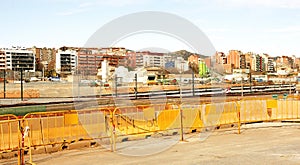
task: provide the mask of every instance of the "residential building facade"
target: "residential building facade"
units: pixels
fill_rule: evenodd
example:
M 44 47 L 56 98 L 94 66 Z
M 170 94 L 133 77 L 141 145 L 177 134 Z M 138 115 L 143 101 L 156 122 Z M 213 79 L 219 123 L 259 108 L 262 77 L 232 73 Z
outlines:
M 8 48 L 1 50 L 3 51 L 1 52 L 5 52 L 5 69 L 7 69 L 15 71 L 21 71 L 21 70 L 33 72 L 35 71 L 35 54 L 30 50 L 26 50 L 25 48 L 17 47 L 13 47 L 12 49 L 8 49 Z M 3 63 L 2 61 L 2 66 L 4 66 Z M 3 57 L 3 53 L 2 53 L 2 57 Z M 3 58 L 2 59 L 3 62 Z
M 59 74 L 67 74 L 65 75 L 71 74 L 76 71 L 77 63 L 77 52 L 76 50 L 68 49 L 67 50 L 63 49 L 59 49 L 56 54 L 56 72 Z
M 235 69 L 238 68 L 236 69 L 240 68 L 240 56 L 242 53 L 241 51 L 237 50 L 230 50 L 227 56 L 227 63 L 229 64 L 233 64 L 233 68 Z
M 164 53 L 160 53 L 147 51 L 144 51 L 140 52 L 136 52 L 136 67 L 164 67 L 165 64 Z
M 0 50 L 0 70 L 6 69 L 6 57 L 5 52 Z

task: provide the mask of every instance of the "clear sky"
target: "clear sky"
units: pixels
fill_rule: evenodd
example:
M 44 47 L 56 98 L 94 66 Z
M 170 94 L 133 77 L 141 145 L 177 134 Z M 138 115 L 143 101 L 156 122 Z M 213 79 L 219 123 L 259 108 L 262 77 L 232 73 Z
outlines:
M 1 1 L 1 10 L 0 18 L 1 22 L 0 41 L 0 47 L 22 46 L 29 47 L 35 46 L 42 47 L 83 46 L 87 39 L 98 29 L 106 23 L 118 17 L 135 12 L 144 11 L 161 11 L 173 13 L 185 18 L 197 25 L 208 37 L 212 42 L 217 50 L 227 53 L 230 49 L 237 49 L 246 52 L 251 51 L 257 53 L 267 53 L 272 56 L 287 55 L 295 55 L 300 58 L 300 0 L 161 0 L 157 1 L 153 0 L 8 0 L 6 1 Z M 127 48 L 136 50 L 147 46 L 152 47 L 157 45 L 142 45 L 137 38 L 128 42 L 120 42 L 118 46 L 124 46 Z M 185 47 L 174 42 L 165 48 L 171 51 L 177 50 Z M 151 39 L 155 41 L 155 35 Z

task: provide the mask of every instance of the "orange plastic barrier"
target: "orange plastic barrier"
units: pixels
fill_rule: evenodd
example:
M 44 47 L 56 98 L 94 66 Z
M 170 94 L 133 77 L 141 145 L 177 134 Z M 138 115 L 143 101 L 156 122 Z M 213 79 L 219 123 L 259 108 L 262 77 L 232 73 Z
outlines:
M 75 111 L 66 111 L 46 112 L 30 113 L 20 119 L 13 115 L 4 115 L 0 116 L 0 152 L 4 152 L 19 149 L 22 137 L 21 130 L 28 126 L 30 129 L 30 140 L 25 140 L 25 147 L 31 146 L 38 146 L 59 143 L 65 143 L 87 139 L 108 139 L 112 144 L 117 138 L 117 136 L 138 135 L 150 135 L 158 132 L 179 131 L 180 128 L 185 133 L 207 127 L 238 123 L 248 123 L 260 121 L 280 120 L 289 119 L 296 119 L 300 117 L 300 101 L 291 99 L 280 100 L 264 99 L 249 99 L 237 101 L 212 103 L 199 105 L 187 104 L 172 104 L 150 105 L 132 106 L 112 108 L 102 108 L 86 109 Z

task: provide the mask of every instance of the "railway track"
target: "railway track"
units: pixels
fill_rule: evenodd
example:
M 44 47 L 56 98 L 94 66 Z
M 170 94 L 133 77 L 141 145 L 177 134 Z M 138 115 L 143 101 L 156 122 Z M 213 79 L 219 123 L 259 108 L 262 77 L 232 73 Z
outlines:
M 210 88 L 202 88 L 193 90 L 191 89 L 174 90 L 164 91 L 157 91 L 133 93 L 127 93 L 109 94 L 98 96 L 100 95 L 95 95 L 83 96 L 66 100 L 62 97 L 61 100 L 50 101 L 42 102 L 23 102 L 16 104 L 1 105 L 0 112 L 4 109 L 8 109 L 10 108 L 14 110 L 17 108 L 21 110 L 32 107 L 32 112 L 35 112 L 37 105 L 44 109 L 40 111 L 51 111 L 72 110 L 76 109 L 77 110 L 94 105 L 97 105 L 99 107 L 111 106 L 115 106 L 116 102 L 120 106 L 127 106 L 128 100 L 131 100 L 133 104 L 137 105 L 142 104 L 157 104 L 169 102 L 181 102 L 180 98 L 185 99 L 184 103 L 190 102 L 194 104 L 196 102 L 190 100 L 197 100 L 205 102 L 217 101 L 218 100 L 224 101 L 224 98 L 233 98 L 237 96 L 241 96 L 242 91 L 244 96 L 256 96 L 277 94 L 281 94 L 295 91 L 296 87 L 292 85 L 290 86 L 284 85 L 286 86 L 258 86 L 254 87 L 250 90 L 247 86 L 242 89 L 241 87 L 232 87 L 230 90 L 218 87 Z M 31 112 L 29 109 L 25 112 Z

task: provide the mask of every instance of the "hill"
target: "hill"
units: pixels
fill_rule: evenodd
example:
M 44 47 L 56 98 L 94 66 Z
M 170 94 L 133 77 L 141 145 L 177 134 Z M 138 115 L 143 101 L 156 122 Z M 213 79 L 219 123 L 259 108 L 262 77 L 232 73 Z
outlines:
M 171 53 L 172 55 L 181 56 L 185 59 L 183 60 L 187 60 L 190 55 L 196 55 L 200 58 L 204 58 L 208 57 L 200 54 L 192 53 L 188 51 L 184 50 L 178 50 L 180 51 L 176 51 Z

